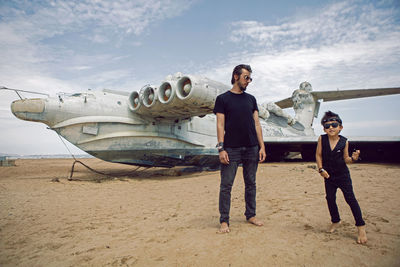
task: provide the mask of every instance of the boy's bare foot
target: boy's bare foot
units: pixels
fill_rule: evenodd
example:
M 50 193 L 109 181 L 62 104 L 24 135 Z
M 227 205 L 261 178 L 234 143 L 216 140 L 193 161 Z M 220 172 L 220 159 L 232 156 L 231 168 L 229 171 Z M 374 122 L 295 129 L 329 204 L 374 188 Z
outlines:
M 229 226 L 226 222 L 222 222 L 220 225 L 220 228 L 217 233 L 229 233 L 230 231 Z
M 332 223 L 329 228 L 327 232 L 330 233 L 331 233 L 335 232 L 338 227 L 340 226 L 341 222 L 337 222 L 339 223 Z
M 358 234 L 357 243 L 360 244 L 365 244 L 367 243 L 366 228 L 364 224 L 363 226 L 359 226 L 357 227 L 358 229 Z
M 248 222 L 257 226 L 263 226 L 263 222 L 259 220 L 255 217 L 252 217 L 247 220 Z

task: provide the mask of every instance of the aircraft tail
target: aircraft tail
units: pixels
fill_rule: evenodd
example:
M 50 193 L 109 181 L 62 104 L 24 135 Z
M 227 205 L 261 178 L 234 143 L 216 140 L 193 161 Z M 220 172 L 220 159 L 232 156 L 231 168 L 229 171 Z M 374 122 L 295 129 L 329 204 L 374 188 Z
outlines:
M 295 110 L 295 119 L 301 123 L 307 128 L 311 129 L 314 117 L 318 116 L 321 98 L 324 102 L 333 101 L 351 99 L 368 97 L 397 94 L 400 94 L 400 87 L 386 88 L 362 89 L 343 90 L 325 91 L 312 91 L 312 87 L 310 83 L 306 82 L 300 83 L 299 89 L 294 91 L 291 97 L 276 102 L 274 103 L 283 109 L 291 107 Z

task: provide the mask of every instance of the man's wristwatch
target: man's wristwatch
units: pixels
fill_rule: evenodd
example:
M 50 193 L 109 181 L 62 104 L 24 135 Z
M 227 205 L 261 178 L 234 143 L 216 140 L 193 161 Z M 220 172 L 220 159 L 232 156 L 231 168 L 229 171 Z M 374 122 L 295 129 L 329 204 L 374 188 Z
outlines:
M 321 173 L 325 171 L 323 168 L 319 168 L 318 172 Z
M 216 147 L 218 150 L 218 152 L 220 152 L 224 151 L 224 143 L 223 142 L 219 142 L 216 146 Z

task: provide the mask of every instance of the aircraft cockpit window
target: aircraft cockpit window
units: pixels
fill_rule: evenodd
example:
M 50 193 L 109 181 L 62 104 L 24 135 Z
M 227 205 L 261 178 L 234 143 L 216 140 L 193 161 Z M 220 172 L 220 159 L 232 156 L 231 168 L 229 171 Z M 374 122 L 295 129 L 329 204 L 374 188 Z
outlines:
M 71 96 L 76 97 L 78 97 L 82 95 L 81 93 L 74 93 L 76 94 L 72 94 Z

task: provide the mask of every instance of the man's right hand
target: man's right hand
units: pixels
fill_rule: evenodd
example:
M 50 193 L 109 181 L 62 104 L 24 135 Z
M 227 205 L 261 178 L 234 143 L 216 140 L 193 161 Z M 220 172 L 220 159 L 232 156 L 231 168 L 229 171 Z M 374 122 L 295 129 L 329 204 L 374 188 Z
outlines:
M 220 152 L 219 153 L 219 158 L 221 163 L 224 164 L 229 164 L 229 159 L 228 154 L 225 150 Z
M 324 171 L 319 174 L 326 179 L 328 179 L 330 176 L 327 171 L 324 170 Z

